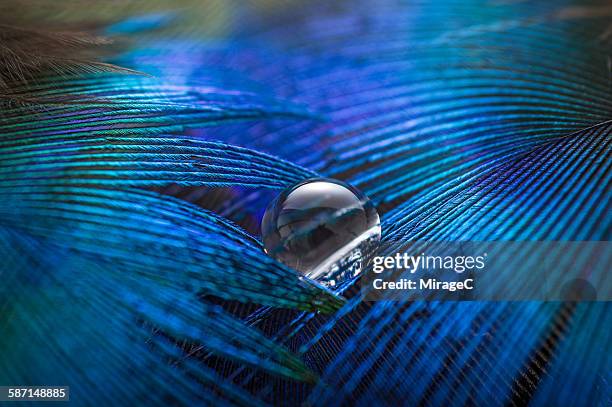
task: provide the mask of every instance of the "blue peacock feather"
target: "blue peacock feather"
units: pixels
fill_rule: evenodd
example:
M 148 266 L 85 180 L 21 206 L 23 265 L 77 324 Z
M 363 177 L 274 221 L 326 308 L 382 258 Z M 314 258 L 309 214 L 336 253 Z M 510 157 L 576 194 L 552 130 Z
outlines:
M 34 94 L 44 104 L 4 103 L 0 116 L 0 250 L 3 260 L 0 270 L 0 385 L 70 385 L 72 401 L 79 404 L 334 405 L 609 405 L 612 395 L 612 314 L 608 303 L 478 302 L 365 302 L 358 296 L 339 297 L 265 255 L 257 233 L 263 210 L 277 192 L 303 179 L 324 176 L 345 180 L 365 192 L 379 208 L 384 241 L 495 240 L 605 241 L 611 238 L 612 7 L 604 1 L 358 0 L 331 2 L 212 1 L 184 6 L 129 4 L 132 17 L 122 17 L 105 29 L 107 35 L 130 38 L 130 48 L 106 61 L 129 70 L 42 76 L 11 95 Z

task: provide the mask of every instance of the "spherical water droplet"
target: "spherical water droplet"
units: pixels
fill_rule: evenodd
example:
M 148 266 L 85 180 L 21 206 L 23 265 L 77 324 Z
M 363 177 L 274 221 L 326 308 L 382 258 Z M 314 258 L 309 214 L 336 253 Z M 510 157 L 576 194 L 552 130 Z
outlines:
M 301 182 L 285 190 L 267 207 L 261 225 L 263 242 L 266 253 L 288 266 L 294 268 L 305 276 L 329 287 L 337 286 L 360 273 L 369 254 L 380 240 L 381 234 L 379 215 L 370 200 L 362 193 L 346 183 L 332 179 L 316 178 Z

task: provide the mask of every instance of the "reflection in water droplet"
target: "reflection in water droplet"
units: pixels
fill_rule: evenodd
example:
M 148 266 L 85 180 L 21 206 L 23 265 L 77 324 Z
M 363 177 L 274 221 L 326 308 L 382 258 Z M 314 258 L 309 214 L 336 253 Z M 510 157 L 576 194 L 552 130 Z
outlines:
M 370 200 L 358 190 L 338 180 L 318 178 L 301 182 L 283 191 L 266 209 L 261 226 L 264 245 L 266 253 L 310 278 L 330 287 L 337 286 L 360 273 L 364 265 L 364 260 L 380 241 L 381 233 L 379 216 Z

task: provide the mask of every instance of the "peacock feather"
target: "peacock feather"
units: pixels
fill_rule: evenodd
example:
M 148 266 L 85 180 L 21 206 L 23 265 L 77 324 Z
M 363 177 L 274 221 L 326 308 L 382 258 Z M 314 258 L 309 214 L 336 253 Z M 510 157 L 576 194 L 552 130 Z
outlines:
M 400 0 L 281 1 L 277 0 L 95 3 L 71 0 L 59 5 L 40 1 L 0 5 L 0 249 L 0 385 L 69 385 L 71 402 L 81 405 L 453 405 L 609 405 L 612 395 L 612 315 L 608 302 L 369 302 L 349 293 L 359 285 L 358 277 L 343 296 L 306 279 L 264 253 L 258 227 L 265 207 L 281 190 L 304 179 L 321 176 L 344 180 L 366 192 L 381 213 L 383 241 L 609 241 L 611 236 L 612 8 L 608 1 Z

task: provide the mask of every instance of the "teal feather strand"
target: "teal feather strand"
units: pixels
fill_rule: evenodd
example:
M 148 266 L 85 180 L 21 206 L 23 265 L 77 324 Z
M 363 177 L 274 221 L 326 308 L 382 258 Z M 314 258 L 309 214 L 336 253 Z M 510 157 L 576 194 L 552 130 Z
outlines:
M 131 287 L 137 292 L 144 287 L 140 279 L 126 279 L 110 265 L 105 266 L 70 254 L 68 249 L 18 231 L 0 228 L 0 252 L 16 274 L 4 281 L 13 288 L 19 286 L 20 291 L 7 290 L 0 300 L 0 306 L 5 316 L 0 325 L 3 332 L 0 341 L 3 347 L 14 349 L 24 363 L 12 366 L 12 357 L 0 358 L 4 382 L 22 382 L 38 378 L 46 381 L 52 373 L 55 383 L 81 383 L 89 386 L 73 386 L 70 398 L 89 403 L 104 402 L 112 404 L 145 399 L 153 401 L 172 400 L 183 403 L 205 402 L 235 405 L 262 405 L 205 366 L 188 363 L 183 364 L 184 352 L 177 344 L 159 339 L 154 335 L 160 328 L 152 329 L 138 321 L 137 314 L 123 295 Z M 221 324 L 213 332 L 234 337 L 233 343 L 261 341 L 253 357 L 261 357 L 271 368 L 276 369 L 261 355 L 267 345 L 275 353 L 278 349 L 246 326 L 231 326 L 239 322 L 217 310 L 211 314 L 215 319 L 208 322 L 202 314 L 193 326 L 204 326 L 220 318 L 232 321 L 229 326 Z M 192 307 L 206 306 L 193 297 Z M 133 382 L 134 372 L 138 372 L 139 382 Z M 79 355 L 77 363 L 67 355 Z M 167 292 L 162 285 L 156 289 L 161 293 Z M 238 352 L 231 357 L 240 358 L 242 353 Z M 58 320 L 67 323 L 58 327 Z M 155 301 L 155 297 L 149 297 L 147 301 Z M 54 259 L 60 259 L 58 264 L 53 264 Z M 29 259 L 22 256 L 27 251 Z M 63 258 L 52 255 L 63 254 Z M 202 391 L 202 385 L 209 390 Z
M 162 185 L 172 182 L 188 185 L 236 185 L 273 188 L 282 188 L 307 178 L 317 177 L 316 173 L 280 159 L 248 149 L 226 144 L 182 138 L 162 137 L 113 137 L 95 138 L 62 136 L 60 140 L 53 142 L 46 137 L 24 140 L 17 146 L 7 143 L 0 143 L 0 152 L 5 154 L 0 167 L 0 172 L 5 174 L 0 184 L 12 188 L 20 185 L 72 184 L 142 186 Z

